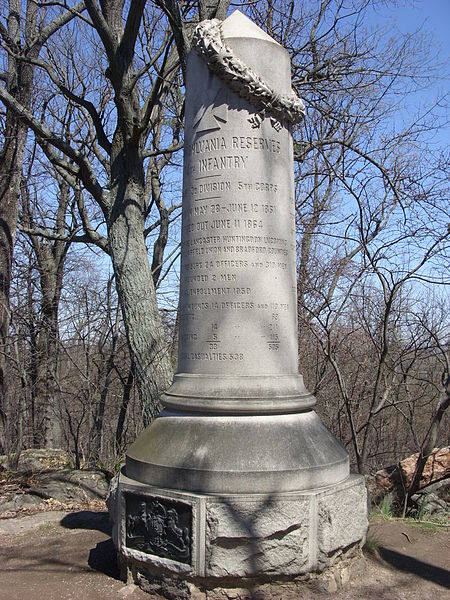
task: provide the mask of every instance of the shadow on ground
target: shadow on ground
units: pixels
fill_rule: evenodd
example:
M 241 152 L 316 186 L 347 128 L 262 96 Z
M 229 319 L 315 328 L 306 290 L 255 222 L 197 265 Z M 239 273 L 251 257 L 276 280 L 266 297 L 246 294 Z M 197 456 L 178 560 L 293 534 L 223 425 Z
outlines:
M 99 512 L 82 510 L 65 515 L 60 522 L 61 526 L 70 529 L 90 530 L 99 531 L 107 535 L 111 536 L 111 526 L 107 512 Z M 88 560 L 88 564 L 92 569 L 115 579 L 120 579 L 116 550 L 111 538 L 97 543 L 96 547 L 90 550 Z
M 91 549 L 89 553 L 88 562 L 89 566 L 94 570 L 102 573 L 117 580 L 120 580 L 120 573 L 117 560 L 117 556 L 115 547 L 111 539 L 110 539 L 97 543 L 95 548 Z
M 378 549 L 379 554 L 384 561 L 395 568 L 401 571 L 414 574 L 422 578 L 433 582 L 446 588 L 450 588 L 450 572 L 446 569 L 438 567 L 412 557 L 387 548 L 381 546 Z
M 111 526 L 107 512 L 98 512 L 86 510 L 82 510 L 65 515 L 60 521 L 60 525 L 68 529 L 77 529 L 96 530 L 111 536 Z

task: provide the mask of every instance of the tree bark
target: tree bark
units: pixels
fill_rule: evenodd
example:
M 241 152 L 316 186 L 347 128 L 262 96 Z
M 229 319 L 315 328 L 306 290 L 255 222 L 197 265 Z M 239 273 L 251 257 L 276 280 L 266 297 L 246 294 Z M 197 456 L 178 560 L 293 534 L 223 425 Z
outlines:
M 439 427 L 446 410 L 450 407 L 450 375 L 447 376 L 443 386 L 442 394 L 432 420 L 429 430 L 420 450 L 414 475 L 407 491 L 407 496 L 410 497 L 420 489 L 420 482 L 426 463 L 434 448 L 437 442 Z
M 9 302 L 13 251 L 15 241 L 23 161 L 27 132 L 27 126 L 13 110 L 7 107 L 6 111 L 4 144 L 0 151 L 0 416 L 2 428 L 2 435 L 0 439 L 0 446 L 3 452 L 9 452 L 8 414 L 11 393 L 7 379 L 9 347 L 10 306 Z M 16 61 L 13 56 L 9 55 L 6 88 L 9 93 L 16 98 L 26 107 L 30 106 L 33 81 L 33 66 Z M 8 22 L 8 36 L 12 44 L 20 46 L 21 37 L 20 26 L 21 0 L 10 0 Z M 34 29 L 36 21 L 36 6 L 28 6 L 26 18 L 26 34 Z
M 62 284 L 62 265 L 59 269 L 52 270 L 41 277 L 42 302 L 41 306 L 42 316 L 37 346 L 37 360 L 35 398 L 34 446 L 40 448 L 55 448 L 60 446 L 60 440 L 59 413 L 57 403 L 57 396 L 58 390 L 57 381 L 59 346 L 58 310 Z
M 118 295 L 133 363 L 134 374 L 143 407 L 145 427 L 159 412 L 159 396 L 169 385 L 172 375 L 172 369 L 168 349 L 168 345 L 158 308 L 153 280 L 143 235 L 144 225 L 144 215 L 141 206 L 140 198 L 134 200 L 132 192 L 124 201 L 117 204 L 108 223 L 108 236 Z
M 116 451 L 119 455 L 123 452 L 124 440 L 124 429 L 126 416 L 130 399 L 131 393 L 132 388 L 134 380 L 134 376 L 133 369 L 130 369 L 128 375 L 126 382 L 124 384 L 122 399 L 119 414 L 117 421 L 115 436 Z
M 10 318 L 9 300 L 13 251 L 15 241 L 23 163 L 28 128 L 29 124 L 13 106 L 6 104 L 5 141 L 0 151 L 0 422 L 2 426 L 0 445 L 7 452 L 8 424 L 8 405 L 10 394 L 7 378 L 7 357 L 10 352 L 8 341 Z M 74 7 L 74 13 L 68 11 L 44 26 L 44 18 L 38 23 L 39 5 L 33 0 L 9 0 L 7 30 L 2 29 L 1 34 L 4 43 L 8 50 L 5 92 L 26 111 L 30 110 L 33 91 L 34 67 L 33 61 L 38 58 L 44 42 L 61 27 L 72 19 L 75 12 L 83 7 L 82 2 Z

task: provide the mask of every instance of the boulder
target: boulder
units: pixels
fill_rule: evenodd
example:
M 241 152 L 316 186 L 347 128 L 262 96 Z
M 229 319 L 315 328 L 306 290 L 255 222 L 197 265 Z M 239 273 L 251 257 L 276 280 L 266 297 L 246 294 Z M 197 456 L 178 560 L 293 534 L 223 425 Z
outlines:
M 403 491 L 408 488 L 413 478 L 419 454 L 415 453 L 399 462 L 398 464 L 386 467 L 367 478 L 367 484 L 372 502 L 377 505 L 383 497 L 392 492 L 399 497 L 403 495 Z M 420 489 L 426 488 L 431 485 L 446 479 L 450 478 L 450 446 L 440 448 L 434 448 L 427 460 L 420 482 Z
M 448 518 L 449 510 L 449 504 L 435 493 L 425 491 L 412 495 L 411 499 L 415 506 L 414 512 L 424 518 L 432 516 L 436 518 L 444 519 Z
M 49 506 L 63 506 L 85 505 L 95 501 L 104 500 L 107 494 L 110 477 L 102 471 L 97 469 L 83 470 L 57 469 L 55 470 L 47 470 L 17 477 L 15 483 L 3 483 L 0 489 L 0 513 L 14 513 L 29 509 L 44 510 Z
M 36 473 L 45 470 L 53 470 L 63 468 L 67 468 L 70 464 L 70 457 L 68 452 L 60 449 L 26 449 L 21 452 L 19 459 L 17 470 L 18 473 Z M 4 469 L 8 469 L 8 461 L 6 455 L 0 455 L 0 466 Z
M 61 469 L 56 471 L 48 471 L 38 474 L 34 478 L 36 485 L 28 489 L 28 493 L 36 493 L 41 492 L 43 497 L 52 498 L 64 502 L 87 502 L 91 500 L 105 499 L 108 490 L 109 478 L 104 472 L 96 469 L 82 470 Z

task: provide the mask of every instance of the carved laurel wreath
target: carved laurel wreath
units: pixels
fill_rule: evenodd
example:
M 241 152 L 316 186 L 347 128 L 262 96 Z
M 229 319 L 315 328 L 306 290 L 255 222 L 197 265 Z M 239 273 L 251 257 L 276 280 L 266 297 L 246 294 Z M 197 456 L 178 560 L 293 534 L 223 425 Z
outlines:
M 263 117 L 266 112 L 280 120 L 292 123 L 298 123 L 304 117 L 305 109 L 303 102 L 295 93 L 287 94 L 278 94 L 269 86 L 249 67 L 242 61 L 233 55 L 233 51 L 224 43 L 221 30 L 221 21 L 217 19 L 201 21 L 195 31 L 193 38 L 193 46 L 199 55 L 203 57 L 211 71 L 228 84 L 230 88 L 240 96 L 259 108 L 259 112 Z

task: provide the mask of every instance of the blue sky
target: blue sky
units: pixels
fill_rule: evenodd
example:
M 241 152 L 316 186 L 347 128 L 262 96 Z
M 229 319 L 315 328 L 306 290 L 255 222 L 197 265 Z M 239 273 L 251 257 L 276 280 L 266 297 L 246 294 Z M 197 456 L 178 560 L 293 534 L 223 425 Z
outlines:
M 383 9 L 376 11 L 382 15 L 384 14 L 393 16 L 396 20 L 396 27 L 403 33 L 412 33 L 419 27 L 423 25 L 426 30 L 433 34 L 434 41 L 442 44 L 443 49 L 448 58 L 450 54 L 450 0 L 417 0 L 409 2 L 408 6 L 396 8 Z
M 383 2 L 379 2 L 379 8 L 372 10 L 372 16 L 369 22 L 365 21 L 365 25 L 374 24 L 379 24 L 384 28 L 388 23 L 392 33 L 398 31 L 402 34 L 413 33 L 420 29 L 425 34 L 430 34 L 430 52 L 433 56 L 440 46 L 442 64 L 446 65 L 441 74 L 443 78 L 432 87 L 427 93 L 421 92 L 411 99 L 407 111 L 414 112 L 417 105 L 423 102 L 431 102 L 433 97 L 446 91 L 448 94 L 450 87 L 450 0 L 409 0 L 401 1 L 399 3 L 405 6 L 387 6 Z M 440 130 L 435 139 L 436 146 L 450 145 L 450 128 Z M 319 0 L 304 0 L 311 2 L 319 4 Z M 163 300 L 160 305 L 166 305 Z M 237 7 L 233 5 L 233 10 Z
M 419 30 L 430 37 L 430 52 L 434 54 L 439 49 L 442 62 L 446 64 L 446 68 L 442 75 L 446 75 L 448 89 L 450 70 L 450 0 L 405 0 L 397 7 L 380 5 L 380 7 L 373 10 L 373 23 L 383 25 L 389 23 L 393 33 L 397 30 L 402 34 L 411 34 Z
M 447 116 L 450 121 L 450 115 L 448 111 L 450 87 L 450 0 L 404 0 L 399 2 L 400 6 L 387 6 L 380 2 L 380 6 L 372 11 L 372 23 L 384 26 L 389 22 L 392 33 L 411 34 L 419 30 L 429 39 L 429 47 L 430 57 L 438 53 L 441 66 L 439 70 L 439 79 L 426 91 L 420 92 L 410 97 L 406 110 L 413 112 L 418 105 L 431 104 L 437 97 L 441 97 L 446 94 L 448 99 L 443 103 L 447 105 Z M 436 133 L 434 140 L 435 147 L 441 147 L 450 146 L 450 129 L 449 124 Z M 441 116 L 445 115 L 445 109 L 440 111 Z

